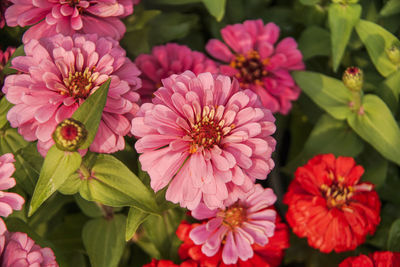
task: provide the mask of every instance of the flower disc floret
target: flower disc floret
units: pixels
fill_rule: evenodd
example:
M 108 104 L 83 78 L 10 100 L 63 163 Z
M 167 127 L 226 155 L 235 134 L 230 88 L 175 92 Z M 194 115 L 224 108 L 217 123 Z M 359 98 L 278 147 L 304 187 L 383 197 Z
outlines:
M 248 88 L 258 94 L 264 106 L 274 112 L 279 112 L 286 115 L 291 110 L 291 101 L 296 100 L 300 94 L 300 90 L 290 75 L 290 71 L 304 69 L 304 64 L 302 60 L 302 55 L 298 49 L 296 41 L 292 38 L 285 38 L 278 43 L 277 42 L 279 35 L 279 27 L 273 23 L 264 24 L 262 20 L 248 20 L 241 24 L 229 25 L 222 29 L 221 33 L 224 43 L 216 39 L 211 39 L 206 46 L 206 50 L 210 55 L 227 64 L 220 66 L 220 72 L 231 77 L 236 77 L 239 81 L 242 88 Z
M 168 185 L 166 199 L 193 210 L 201 201 L 211 208 L 223 207 L 226 200 L 235 199 L 252 190 L 255 179 L 265 179 L 274 164 L 270 156 L 275 147 L 275 141 L 271 136 L 275 130 L 274 119 L 270 111 L 262 107 L 256 94 L 249 90 L 241 91 L 237 82 L 224 75 L 213 75 L 209 73 L 204 73 L 197 75 L 189 71 L 179 75 L 173 75 L 163 81 L 163 86 L 154 93 L 153 103 L 146 103 L 142 105 L 140 110 L 132 122 L 132 132 L 138 139 L 135 145 L 137 151 L 142 154 L 139 158 L 143 169 L 149 173 L 151 180 L 151 186 L 156 192 Z
M 270 208 L 276 200 L 276 198 L 271 189 L 264 189 L 259 185 L 255 185 L 254 191 L 244 198 L 240 199 L 232 204 L 226 203 L 227 207 L 222 209 L 210 210 L 204 204 L 200 204 L 192 213 L 193 217 L 200 220 L 207 219 L 207 223 L 203 224 L 192 229 L 189 235 L 191 240 L 197 245 L 202 245 L 201 250 L 205 255 L 211 257 L 217 254 L 223 244 L 222 253 L 222 259 L 225 264 L 236 264 L 239 259 L 245 261 L 253 257 L 254 253 L 252 245 L 256 244 L 260 246 L 264 246 L 269 242 L 269 238 L 273 236 L 275 228 L 276 211 Z
M 48 149 L 54 144 L 52 137 L 57 125 L 65 119 L 70 118 L 77 108 L 107 80 L 111 78 L 107 99 L 96 136 L 89 150 L 100 153 L 111 153 L 124 149 L 125 144 L 124 137 L 129 131 L 131 126 L 130 121 L 139 108 L 136 103 L 139 99 L 139 94 L 135 91 L 142 85 L 139 78 L 140 72 L 135 65 L 126 57 L 126 53 L 115 40 L 94 35 L 82 35 L 64 36 L 59 34 L 52 37 L 36 40 L 32 40 L 24 46 L 25 56 L 16 57 L 12 62 L 12 67 L 18 70 L 19 74 L 6 76 L 3 90 L 8 100 L 15 105 L 8 113 L 7 117 L 12 127 L 17 127 L 20 134 L 28 141 L 38 140 L 38 148 L 42 155 L 46 154 Z
M 126 28 L 120 19 L 133 13 L 133 4 L 139 1 L 125 0 L 46 0 L 40 1 L 30 0 L 24 1 L 14 0 L 10 0 L 11 6 L 6 9 L 5 16 L 7 24 L 12 27 L 19 26 L 23 27 L 33 25 L 25 33 L 23 37 L 23 42 L 26 43 L 33 39 L 38 39 L 55 35 L 59 33 L 66 35 L 72 35 L 75 33 L 92 34 L 96 34 L 103 37 L 110 37 L 117 40 L 121 39 L 125 32 Z
M 372 184 L 359 182 L 364 170 L 362 166 L 356 165 L 354 159 L 349 157 L 341 157 L 335 158 L 333 154 L 317 155 L 305 165 L 297 169 L 294 180 L 290 185 L 288 191 L 284 197 L 284 203 L 289 206 L 286 218 L 294 233 L 301 237 L 306 237 L 310 246 L 318 249 L 322 252 L 328 253 L 332 251 L 339 252 L 352 250 L 364 242 L 367 234 L 373 234 L 380 221 L 380 210 L 381 204 Z

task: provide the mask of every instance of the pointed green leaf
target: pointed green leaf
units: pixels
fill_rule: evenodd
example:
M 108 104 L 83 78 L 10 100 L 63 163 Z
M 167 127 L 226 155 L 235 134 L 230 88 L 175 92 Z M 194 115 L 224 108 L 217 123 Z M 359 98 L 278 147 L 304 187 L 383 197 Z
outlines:
M 131 207 L 128 214 L 126 225 L 125 240 L 127 241 L 131 239 L 136 232 L 138 228 L 147 218 L 150 214 L 142 211 L 142 210 Z
M 387 77 L 398 69 L 396 65 L 392 63 L 388 57 L 387 58 L 386 50 L 390 48 L 395 44 L 400 44 L 399 40 L 391 33 L 375 23 L 364 20 L 360 20 L 356 26 L 357 33 L 364 44 L 373 63 L 381 75 Z
M 82 183 L 80 190 L 81 197 L 91 201 L 96 201 L 106 205 L 115 207 L 132 206 L 140 209 L 146 212 L 153 213 L 159 213 L 159 208 L 155 200 L 155 195 L 153 191 L 145 186 L 139 178 L 133 173 L 121 162 L 111 155 L 100 154 L 96 159 L 96 161 L 91 170 L 92 175 L 89 179 L 85 179 Z
M 0 129 L 4 127 L 8 122 L 7 118 L 7 114 L 10 109 L 10 108 L 14 105 L 7 101 L 6 97 L 2 97 L 0 101 Z
M 299 48 L 303 55 L 303 59 L 306 60 L 315 56 L 326 56 L 330 55 L 331 51 L 330 33 L 326 30 L 320 27 L 315 26 L 311 26 L 304 30 L 299 40 Z
M 396 71 L 388 77 L 382 82 L 378 88 L 379 88 L 379 94 L 388 105 L 391 109 L 393 113 L 396 112 L 398 106 L 400 91 L 400 71 Z
M 0 130 L 0 149 L 1 155 L 7 153 L 11 153 L 15 154 L 16 153 L 21 149 L 25 147 L 29 144 L 17 131 L 17 129 L 11 128 L 8 128 Z
M 84 227 L 82 233 L 82 237 L 85 248 L 88 253 L 91 264 L 94 267 L 117 267 L 123 253 L 125 246 L 124 233 L 126 217 L 122 215 L 113 215 L 115 216 L 111 219 L 100 218 L 89 221 Z
M 100 121 L 107 98 L 109 87 L 111 82 L 110 78 L 105 82 L 91 95 L 90 95 L 74 113 L 72 117 L 73 118 L 83 123 L 88 131 L 88 135 L 86 140 L 79 149 L 84 149 L 88 148 L 93 141 L 97 132 Z
M 44 161 L 43 166 L 41 170 L 40 175 L 33 194 L 29 209 L 29 213 L 28 216 L 30 216 L 39 208 L 41 204 L 57 190 L 64 182 L 68 177 L 78 169 L 81 163 L 81 157 L 79 153 L 75 152 L 66 152 L 58 150 L 55 146 L 52 146 L 48 152 Z
M 386 2 L 385 6 L 381 9 L 380 14 L 380 15 L 385 16 L 389 16 L 400 13 L 400 1 L 398 0 L 390 0 Z
M 400 251 L 400 219 L 397 219 L 397 220 L 393 222 L 390 228 L 389 233 L 387 244 L 387 249 L 391 251 Z
M 24 50 L 24 46 L 22 45 L 18 47 L 12 55 L 4 67 L 3 71 L 1 72 L 6 75 L 15 74 L 18 72 L 15 69 L 11 68 L 11 63 L 12 59 L 18 56 L 24 56 L 25 54 Z
M 378 97 L 374 95 L 367 95 L 363 97 L 362 106 L 364 110 L 364 114 L 353 113 L 347 119 L 349 124 L 357 134 L 370 144 L 386 158 L 400 165 L 400 130 L 395 120 L 386 104 Z
M 225 12 L 226 0 L 202 0 L 203 4 L 204 4 L 211 15 L 215 17 L 217 21 L 221 21 L 224 16 Z
M 75 194 L 77 195 L 74 195 L 75 200 L 79 207 L 85 215 L 91 217 L 95 218 L 102 217 L 103 215 L 103 211 L 101 207 L 97 203 L 83 199 L 79 194 Z
M 361 6 L 357 4 L 353 5 L 345 5 L 332 3 L 329 7 L 328 16 L 329 14 L 329 22 L 331 33 L 332 52 L 333 58 L 333 67 L 334 71 L 337 71 L 342 58 L 354 27 L 358 21 L 360 17 L 361 13 Z
M 350 90 L 347 89 L 341 81 L 318 73 L 312 72 L 293 72 L 292 74 L 297 84 L 301 87 L 302 91 L 308 95 L 316 104 L 326 111 L 332 116 L 337 119 L 344 119 L 350 115 L 351 111 L 349 107 L 352 97 Z

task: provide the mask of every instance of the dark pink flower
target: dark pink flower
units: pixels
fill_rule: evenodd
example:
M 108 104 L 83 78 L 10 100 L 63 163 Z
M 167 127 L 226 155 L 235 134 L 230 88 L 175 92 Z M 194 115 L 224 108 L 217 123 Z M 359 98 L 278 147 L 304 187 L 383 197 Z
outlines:
M 1 256 L 1 267 L 14 267 L 18 266 L 25 267 L 58 267 L 53 251 L 49 248 L 42 248 L 36 244 L 32 239 L 28 237 L 26 233 L 17 232 L 11 233 L 5 232 L 5 245 L 4 250 Z
M 7 49 L 3 52 L 4 51 L 0 50 L 0 89 L 3 85 L 4 76 L 3 70 L 5 66 L 16 49 L 15 47 L 7 47 Z M 3 96 L 3 95 L 0 91 L 0 95 Z
M 25 201 L 21 196 L 15 193 L 11 192 L 6 192 L 2 191 L 14 187 L 16 183 L 15 179 L 11 177 L 15 170 L 13 162 L 15 162 L 13 154 L 9 153 L 0 156 L 0 212 L 0 216 L 5 217 L 9 216 L 14 210 L 21 210 L 23 205 Z
M 248 20 L 241 24 L 229 25 L 221 30 L 222 37 L 226 44 L 214 38 L 208 42 L 206 49 L 214 58 L 230 64 L 220 66 L 220 73 L 238 78 L 242 88 L 249 88 L 258 94 L 264 106 L 274 112 L 279 112 L 286 115 L 291 109 L 291 101 L 296 100 L 300 94 L 300 90 L 290 75 L 290 71 L 304 69 L 301 52 L 297 49 L 297 43 L 292 37 L 285 38 L 276 45 L 280 31 L 278 26 L 273 23 L 269 23 L 265 25 L 261 19 L 257 20 Z
M 169 184 L 166 194 L 166 199 L 189 209 L 195 209 L 202 201 L 210 208 L 223 207 L 226 200 L 235 200 L 239 197 L 253 188 L 253 184 L 256 179 L 265 179 L 267 175 L 274 165 L 271 155 L 275 148 L 275 140 L 270 136 L 275 132 L 274 118 L 269 110 L 263 108 L 256 94 L 249 90 L 240 90 L 238 82 L 223 75 L 214 76 L 210 73 L 203 73 L 196 76 L 192 71 L 187 71 L 182 74 L 170 76 L 162 81 L 163 86 L 154 93 L 153 103 L 146 103 L 142 105 L 136 117 L 132 122 L 132 133 L 139 138 L 135 146 L 137 151 L 142 154 L 139 158 L 143 169 L 149 173 L 151 180 L 151 186 L 156 192 Z
M 13 3 L 6 11 L 5 16 L 7 24 L 12 27 L 17 26 L 23 27 L 33 25 L 23 36 L 23 42 L 25 43 L 32 39 L 39 39 L 43 37 L 48 37 L 60 33 L 66 35 L 72 35 L 75 33 L 95 33 L 103 37 L 110 37 L 117 40 L 121 39 L 125 32 L 126 28 L 120 19 L 133 13 L 133 0 L 98 0 L 94 1 L 88 0 L 9 0 Z
M 185 45 L 180 45 L 173 43 L 167 43 L 169 44 L 153 47 L 152 54 L 144 54 L 140 55 L 136 58 L 135 63 L 141 71 L 142 87 L 138 91 L 143 102 L 151 102 L 154 93 L 161 85 L 161 80 L 168 77 L 173 74 L 180 74 L 185 71 L 188 70 L 192 71 L 195 75 L 205 72 L 217 73 L 218 69 L 214 61 L 208 58 L 202 52 L 193 51 Z
M 225 264 L 236 264 L 238 260 L 246 261 L 254 256 L 253 243 L 262 246 L 268 244 L 269 238 L 273 236 L 275 228 L 276 211 L 270 208 L 277 199 L 271 188 L 264 189 L 261 185 L 257 184 L 251 194 L 233 203 L 227 203 L 227 206 L 221 209 L 210 210 L 204 204 L 200 204 L 196 209 L 192 211 L 192 216 L 199 220 L 209 219 L 207 223 L 196 227 L 190 232 L 190 237 L 196 245 L 202 245 L 201 250 L 204 254 L 210 257 L 214 256 L 219 251 L 222 244 L 224 244 L 222 250 L 222 259 Z
M 3 28 L 5 25 L 5 19 L 4 14 L 5 16 L 5 11 L 11 4 L 11 2 L 7 0 L 1 0 L 0 3 L 0 28 Z
M 119 46 L 118 42 L 110 38 L 99 38 L 95 35 L 84 35 L 64 36 L 59 34 L 55 36 L 38 40 L 32 40 L 25 45 L 25 56 L 15 58 L 12 62 L 12 67 L 20 71 L 20 74 L 7 76 L 3 90 L 8 100 L 16 105 L 10 109 L 7 115 L 12 127 L 18 127 L 19 133 L 28 141 L 38 140 L 38 148 L 43 156 L 54 143 L 52 135 L 58 123 L 71 116 L 87 97 L 99 88 L 107 79 L 111 77 L 111 83 L 106 104 L 102 116 L 97 134 L 90 148 L 91 151 L 102 153 L 112 153 L 125 148 L 124 136 L 129 132 L 131 125 L 130 121 L 138 109 L 139 94 L 134 91 L 141 86 L 141 82 L 138 77 L 140 72 L 137 68 L 125 55 L 125 51 Z

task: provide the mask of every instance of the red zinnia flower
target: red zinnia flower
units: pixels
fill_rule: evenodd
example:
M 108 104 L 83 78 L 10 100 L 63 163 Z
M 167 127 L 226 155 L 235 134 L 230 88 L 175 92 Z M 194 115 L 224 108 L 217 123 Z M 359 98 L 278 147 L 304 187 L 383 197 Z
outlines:
M 374 186 L 369 183 L 359 183 L 360 178 L 364 171 L 363 167 L 355 164 L 354 158 L 348 157 L 340 157 L 336 158 L 331 153 L 314 157 L 304 166 L 298 168 L 295 174 L 295 179 L 290 185 L 288 191 L 284 197 L 284 201 L 289 207 L 286 218 L 294 233 L 301 237 L 307 237 L 309 245 L 323 252 L 328 253 L 332 251 L 339 252 L 352 250 L 365 241 L 366 234 L 373 234 L 380 221 L 380 203 L 377 193 L 373 190 Z
M 172 261 L 168 260 L 161 260 L 151 259 L 153 260 L 149 263 L 142 266 L 145 267 L 178 267 L 178 265 L 174 264 Z
M 355 257 L 349 257 L 347 258 L 339 264 L 339 267 L 373 267 L 377 266 L 382 267 L 400 267 L 400 252 L 381 251 L 383 252 L 379 251 L 372 253 L 368 256 L 364 255 L 360 255 Z
M 244 267 L 259 266 L 272 267 L 279 266 L 284 256 L 284 249 L 289 248 L 289 237 L 288 228 L 284 223 L 280 222 L 280 218 L 277 216 L 275 232 L 273 236 L 269 238 L 269 242 L 264 246 L 253 244 L 252 247 L 254 251 L 254 256 L 246 261 L 238 260 L 237 264 L 227 265 L 222 262 L 222 248 L 214 256 L 209 257 L 202 253 L 201 249 L 201 245 L 195 245 L 193 241 L 190 239 L 189 234 L 192 229 L 200 225 L 201 224 L 190 224 L 184 221 L 181 223 L 176 232 L 178 236 L 183 242 L 178 251 L 180 258 L 186 261 L 179 266 L 184 267 L 188 266 L 198 267 L 196 266 L 208 267 L 224 267 L 228 266 L 233 267 Z

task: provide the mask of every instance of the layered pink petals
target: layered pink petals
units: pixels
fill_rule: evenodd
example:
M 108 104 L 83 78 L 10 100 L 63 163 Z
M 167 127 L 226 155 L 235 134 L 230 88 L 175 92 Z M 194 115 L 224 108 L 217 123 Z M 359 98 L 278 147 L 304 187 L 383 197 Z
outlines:
M 276 44 L 279 36 L 279 27 L 273 23 L 263 24 L 262 20 L 247 20 L 242 24 L 228 25 L 220 31 L 225 44 L 215 39 L 209 41 L 206 46 L 207 52 L 215 58 L 221 61 L 230 64 L 220 66 L 220 73 L 233 77 L 234 76 L 238 79 L 242 87 L 251 89 L 258 94 L 264 106 L 274 112 L 279 112 L 286 115 L 291 110 L 291 102 L 297 99 L 300 93 L 300 89 L 295 83 L 289 72 L 295 70 L 300 70 L 304 69 L 304 65 L 300 51 L 298 50 L 296 41 L 292 38 L 288 37 Z
M 5 217 L 9 216 L 14 210 L 21 210 L 23 205 L 25 201 L 21 196 L 15 193 L 10 192 L 6 192 L 2 191 L 14 187 L 16 183 L 14 178 L 11 177 L 15 170 L 13 162 L 15 161 L 13 154 L 9 153 L 0 156 L 0 216 Z
M 11 65 L 21 73 L 6 78 L 3 90 L 8 100 L 15 105 L 8 113 L 7 117 L 12 127 L 18 127 L 19 132 L 28 141 L 38 140 L 38 150 L 44 155 L 54 142 L 51 136 L 57 124 L 63 120 L 70 117 L 89 95 L 96 91 L 107 79 L 112 78 L 107 100 L 97 134 L 94 141 L 90 147 L 91 151 L 102 153 L 111 153 L 123 149 L 125 145 L 123 137 L 130 131 L 130 121 L 138 109 L 139 94 L 135 92 L 141 85 L 140 72 L 137 68 L 125 55 L 125 51 L 119 46 L 118 42 L 110 38 L 103 38 L 96 35 L 83 35 L 77 34 L 71 37 L 60 34 L 52 37 L 29 41 L 25 46 L 25 56 L 15 58 Z
M 49 248 L 42 248 L 39 246 L 30 238 L 24 233 L 16 232 L 14 233 L 5 233 L 6 237 L 4 250 L 2 254 L 1 262 L 1 266 L 6 267 L 20 266 L 33 267 L 58 267 L 53 251 Z
M 78 1 L 68 0 L 62 1 L 40 0 L 29 0 L 25 1 L 15 0 L 11 0 L 12 5 L 5 11 L 5 17 L 8 25 L 13 27 L 18 26 L 25 27 L 23 26 L 35 25 L 26 32 L 23 38 L 23 42 L 26 43 L 32 39 L 39 39 L 43 37 L 49 37 L 57 33 L 67 35 L 71 35 L 75 33 L 95 33 L 103 37 L 110 37 L 117 40 L 121 39 L 125 32 L 125 27 L 120 19 L 133 13 L 133 1 L 129 0 L 106 0 L 90 1 L 86 0 Z
M 188 47 L 184 45 L 180 45 L 173 43 L 167 43 L 169 44 L 153 47 L 152 54 L 144 54 L 140 55 L 136 58 L 135 63 L 142 72 L 141 76 L 140 76 L 143 82 L 142 88 L 138 91 L 143 102 L 151 102 L 154 93 L 161 85 L 161 80 L 168 77 L 173 74 L 180 74 L 185 71 L 188 70 L 192 71 L 195 75 L 205 72 L 217 73 L 217 67 L 214 61 L 208 58 L 202 52 L 193 51 Z
M 254 254 L 252 245 L 255 244 L 262 246 L 266 245 L 270 237 L 274 235 L 275 226 L 276 212 L 269 208 L 276 201 L 276 197 L 271 189 L 264 189 L 259 185 L 254 185 L 254 191 L 247 196 L 238 200 L 237 202 L 229 204 L 223 209 L 210 210 L 204 204 L 200 204 L 192 213 L 192 216 L 197 219 L 209 219 L 207 223 L 197 226 L 190 233 L 190 237 L 196 245 L 202 245 L 201 251 L 209 257 L 215 256 L 222 245 L 222 259 L 225 264 L 235 264 L 239 259 L 245 261 L 253 257 Z
M 253 189 L 253 184 L 256 179 L 265 179 L 270 170 L 275 166 L 270 154 L 275 150 L 275 141 L 271 136 L 275 130 L 274 119 L 270 111 L 262 107 L 256 95 L 250 90 L 240 91 L 237 82 L 231 81 L 229 77 L 221 75 L 215 77 L 210 73 L 202 73 L 197 76 L 189 70 L 180 75 L 173 75 L 163 81 L 163 86 L 154 93 L 153 103 L 144 104 L 132 122 L 132 134 L 139 138 L 135 146 L 138 152 L 143 154 L 139 158 L 143 169 L 150 174 L 152 188 L 157 191 L 170 184 L 165 195 L 168 200 L 190 209 L 196 208 L 199 203 L 203 203 L 211 209 L 224 206 L 225 201 L 235 201 L 241 196 Z

